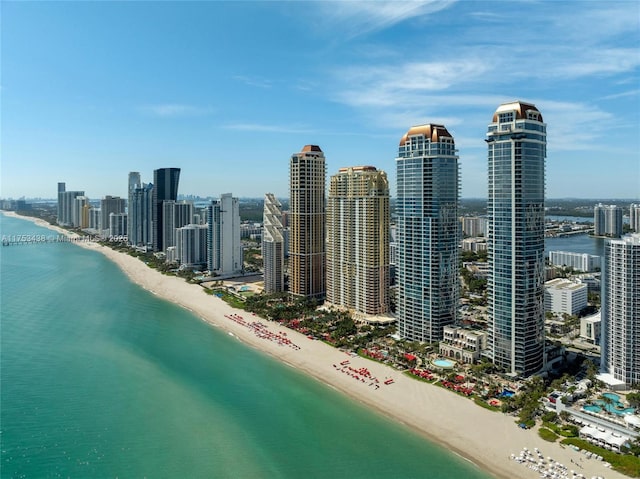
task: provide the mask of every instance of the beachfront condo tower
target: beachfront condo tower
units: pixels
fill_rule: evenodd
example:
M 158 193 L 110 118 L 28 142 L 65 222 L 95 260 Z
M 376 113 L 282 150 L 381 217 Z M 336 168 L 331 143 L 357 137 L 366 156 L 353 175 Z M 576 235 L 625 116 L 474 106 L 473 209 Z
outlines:
M 162 205 L 163 229 L 163 247 L 165 251 L 169 247 L 176 246 L 176 229 L 193 223 L 194 209 L 193 202 L 187 201 L 177 201 L 165 200 Z
M 163 201 L 169 200 L 176 201 L 177 199 L 180 172 L 180 168 L 161 168 L 154 171 L 154 186 L 152 191 L 153 197 L 152 211 L 153 229 L 152 243 L 154 251 L 164 251 L 163 238 L 163 212 L 162 205 Z
M 285 241 L 283 231 L 281 204 L 272 193 L 267 193 L 264 200 L 262 244 L 262 249 L 264 277 L 264 289 L 265 293 L 270 293 L 283 292 L 285 289 L 284 276 L 284 257 Z
M 323 300 L 325 296 L 325 185 L 326 177 L 325 156 L 318 145 L 305 145 L 301 152 L 292 155 L 290 161 L 290 210 L 289 214 L 290 234 L 289 259 L 289 291 L 292 295 Z
M 126 202 L 125 199 L 117 196 L 106 195 L 103 199 L 100 200 L 100 209 L 101 213 L 100 220 L 100 235 L 105 238 L 110 235 L 110 217 L 111 213 L 118 214 L 125 213 Z
M 398 156 L 396 160 L 397 173 L 396 290 L 396 314 L 399 335 L 408 340 L 424 342 L 433 342 L 442 339 L 444 326 L 452 324 L 456 321 L 459 296 L 459 255 L 460 225 L 458 214 L 460 182 L 458 158 L 453 137 L 443 125 L 427 124 L 413 127 L 400 139 Z
M 371 166 L 356 166 L 340 169 L 336 175 L 331 176 L 327 204 L 326 300 L 333 305 L 351 310 L 358 314 L 373 316 L 389 313 L 389 296 L 390 274 L 389 254 L 390 232 L 389 186 L 386 173 Z
M 132 233 L 132 218 L 131 211 L 133 200 L 133 196 L 135 189 L 141 187 L 141 176 L 139 172 L 129 172 L 128 177 L 128 187 L 127 206 L 126 210 L 129 216 L 127 226 L 127 237 L 131 239 Z
M 605 246 L 601 287 L 601 307 L 602 333 L 601 346 L 602 350 L 601 361 L 602 372 L 613 377 L 615 381 L 604 381 L 608 383 L 623 382 L 628 386 L 640 383 L 640 234 L 636 233 L 617 239 L 607 240 Z
M 213 200 L 207 208 L 207 222 L 208 226 L 207 245 L 207 261 L 209 271 L 220 276 L 233 276 L 243 273 L 243 252 L 241 240 L 239 205 L 239 200 L 230 193 L 220 195 L 219 200 Z
M 488 260 L 489 264 L 488 285 L 488 341 L 489 355 L 495 364 L 513 376 L 528 376 L 542 369 L 544 362 L 544 202 L 545 188 L 546 127 L 540 112 L 534 105 L 517 101 L 500 105 L 494 114 L 487 133 L 488 157 Z
M 58 202 L 57 203 L 57 224 L 61 224 L 62 212 L 62 204 L 63 200 L 62 195 L 66 190 L 66 183 L 64 182 L 58 182 L 57 186 L 57 190 L 58 194 L 57 195 Z
M 130 193 L 130 199 L 128 209 L 128 240 L 131 245 L 142 247 L 152 247 L 153 231 L 153 224 L 152 220 L 153 208 L 153 184 L 139 183 Z

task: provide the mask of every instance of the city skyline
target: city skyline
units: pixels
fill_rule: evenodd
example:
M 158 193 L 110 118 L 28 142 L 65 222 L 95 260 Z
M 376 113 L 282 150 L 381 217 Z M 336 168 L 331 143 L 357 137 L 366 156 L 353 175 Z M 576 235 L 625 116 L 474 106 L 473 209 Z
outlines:
M 162 3 L 9 3 L 3 5 L 2 108 L 3 125 L 1 197 L 56 197 L 49 177 L 88 192 L 91 200 L 109 195 L 128 197 L 122 171 L 140 171 L 147 176 L 160 165 L 175 166 L 184 170 L 181 192 L 214 197 L 229 190 L 239 197 L 261 197 L 266 190 L 286 199 L 288 188 L 287 157 L 302 144 L 322 144 L 329 175 L 348 165 L 367 164 L 388 172 L 392 198 L 396 196 L 393 160 L 398 139 L 411 124 L 445 123 L 459 148 L 462 198 L 487 198 L 487 175 L 485 130 L 496 105 L 518 99 L 538 105 L 548 122 L 547 198 L 639 198 L 639 134 L 640 90 L 637 86 L 640 63 L 637 46 L 640 39 L 639 4 L 625 1 L 604 4 L 567 2 L 502 3 L 492 2 L 324 3 L 320 2 Z M 527 26 L 513 35 L 512 25 L 526 17 Z

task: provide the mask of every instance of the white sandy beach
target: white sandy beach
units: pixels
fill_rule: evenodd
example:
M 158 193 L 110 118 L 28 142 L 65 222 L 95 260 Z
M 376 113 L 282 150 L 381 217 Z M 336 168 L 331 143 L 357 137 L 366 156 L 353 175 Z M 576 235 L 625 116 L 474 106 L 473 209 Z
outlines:
M 249 313 L 231 308 L 228 304 L 216 297 L 205 294 L 200 286 L 189 284 L 182 279 L 164 275 L 148 267 L 138 259 L 91 242 L 77 242 L 81 246 L 99 251 L 118 265 L 132 281 L 162 298 L 183 306 L 208 323 L 229 332 L 242 341 L 304 372 L 361 402 L 413 428 L 430 439 L 456 452 L 490 473 L 503 478 L 540 478 L 540 473 L 510 459 L 511 454 L 519 455 L 524 446 L 533 452 L 537 447 L 545 458 L 549 457 L 589 479 L 596 475 L 609 479 L 628 477 L 602 466 L 604 464 L 557 443 L 549 443 L 540 438 L 536 430 L 525 430 L 518 428 L 513 417 L 481 408 L 471 401 L 445 389 L 415 380 L 382 364 L 357 357 L 351 357 L 332 347 L 274 323 L 254 317 Z M 240 315 L 249 322 L 259 320 L 273 333 L 287 336 L 299 349 L 283 346 L 275 342 L 256 336 L 252 330 L 226 317 L 234 314 Z M 352 368 L 366 367 L 380 382 L 378 388 L 340 371 L 340 363 L 347 360 Z M 42 221 L 5 212 L 9 215 L 31 221 L 64 234 L 69 232 Z M 383 384 L 388 377 L 393 379 L 393 384 Z

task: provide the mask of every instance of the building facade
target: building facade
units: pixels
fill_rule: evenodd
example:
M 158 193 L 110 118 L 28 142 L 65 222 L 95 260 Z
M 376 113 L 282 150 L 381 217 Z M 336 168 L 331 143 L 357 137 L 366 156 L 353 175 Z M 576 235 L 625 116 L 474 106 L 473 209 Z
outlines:
M 565 267 L 569 267 L 576 271 L 587 272 L 592 272 L 600 269 L 600 256 L 596 256 L 585 253 L 578 253 L 559 251 L 549 251 L 549 261 L 552 265 Z
M 398 335 L 412 341 L 431 342 L 442 339 L 444 326 L 452 324 L 456 321 L 459 297 L 459 256 L 460 224 L 458 218 L 459 186 L 460 182 L 458 158 L 453 137 L 442 125 L 427 124 L 413 127 L 400 140 L 398 157 L 396 158 L 397 178 L 396 285 L 396 315 L 398 323 Z
M 264 279 L 264 291 L 267 293 L 285 292 L 284 259 L 284 255 L 285 241 L 283 232 L 281 204 L 272 193 L 265 194 L 263 217 L 262 248 Z
M 587 303 L 588 289 L 586 284 L 574 282 L 564 278 L 557 278 L 545 283 L 545 312 L 550 312 L 560 314 L 576 315 L 585 308 L 587 307 Z
M 124 198 L 121 198 L 116 196 L 106 195 L 100 202 L 101 217 L 100 224 L 100 233 L 104 238 L 110 234 L 110 216 L 112 213 L 116 214 L 120 214 L 125 212 L 126 203 Z
M 112 240 L 117 241 L 121 241 L 125 239 L 127 234 L 128 217 L 127 213 L 111 213 L 109 216 L 109 220 L 108 237 Z
M 64 191 L 59 193 L 59 197 L 61 200 L 61 205 L 59 205 L 60 215 L 58 218 L 58 224 L 65 226 L 77 227 L 80 225 L 74 223 L 74 219 L 77 219 L 78 215 L 76 213 L 77 205 L 75 199 L 78 197 L 82 197 L 85 195 L 84 191 Z
M 168 200 L 173 201 L 177 200 L 180 172 L 180 168 L 161 168 L 154 171 L 154 180 L 152 192 L 153 197 L 152 206 L 152 245 L 154 251 L 164 251 L 163 238 L 163 219 L 162 202 Z
M 608 240 L 605 245 L 602 278 L 601 303 L 602 336 L 601 349 L 601 370 L 628 385 L 640 383 L 640 233 L 635 233 L 619 239 Z
M 635 232 L 640 233 L 640 204 L 631 204 L 629 213 L 630 223 L 630 229 Z
M 544 297 L 543 290 L 545 267 L 544 254 L 546 126 L 540 112 L 534 105 L 518 101 L 499 105 L 489 126 L 486 140 L 488 145 L 488 256 L 489 267 L 488 290 L 488 349 L 491 360 L 509 374 L 527 376 L 541 370 L 544 365 Z
M 288 219 L 290 226 L 289 261 L 289 292 L 293 295 L 323 300 L 326 294 L 325 267 L 325 189 L 326 175 L 325 156 L 318 145 L 305 145 L 301 152 L 292 155 L 290 161 L 290 208 Z
M 208 227 L 204 225 L 189 224 L 175 229 L 175 240 L 175 260 L 179 263 L 181 267 L 193 268 L 197 267 L 201 267 L 207 264 L 207 241 Z
M 165 200 L 162 204 L 163 230 L 162 233 L 163 238 L 162 243 L 165 251 L 167 247 L 176 246 L 176 229 L 180 228 L 186 225 L 193 223 L 193 203 L 188 201 L 181 201 Z
M 62 195 L 66 190 L 66 183 L 64 182 L 58 182 L 57 187 L 57 200 L 58 198 L 57 207 L 57 224 L 61 224 L 63 202 Z
M 367 315 L 381 315 L 389 312 L 390 300 L 389 296 L 390 276 L 389 254 L 390 232 L 389 186 L 386 173 L 371 166 L 356 166 L 358 167 L 341 168 L 338 173 L 330 178 L 327 210 L 326 298 L 329 303 Z
M 209 271 L 219 275 L 231 275 L 243 273 L 243 253 L 240 235 L 240 219 L 238 198 L 234 198 L 231 193 L 221 195 L 220 200 L 214 200 L 208 207 L 207 213 L 208 221 L 207 252 L 208 252 L 207 261 Z
M 153 211 L 153 185 L 142 183 L 133 189 L 130 195 L 130 200 L 128 208 L 128 240 L 131 245 L 142 247 L 152 247 L 153 227 L 152 217 Z
M 619 238 L 622 234 L 623 228 L 623 208 L 616 205 L 604 205 L 600 203 L 594 207 L 594 236 L 603 236 L 615 238 Z

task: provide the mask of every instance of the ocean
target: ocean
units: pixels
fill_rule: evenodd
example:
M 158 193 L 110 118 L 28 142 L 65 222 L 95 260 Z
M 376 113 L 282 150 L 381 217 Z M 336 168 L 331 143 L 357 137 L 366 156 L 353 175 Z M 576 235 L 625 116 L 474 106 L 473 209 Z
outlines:
M 129 281 L 120 269 L 100 254 L 68 243 L 44 243 L 0 248 L 1 365 L 0 417 L 1 478 L 368 478 L 488 479 L 490 475 L 403 425 L 367 408 L 321 383 L 249 347 L 184 310 L 157 297 Z M 55 234 L 28 221 L 0 216 L 1 235 L 48 235 Z

